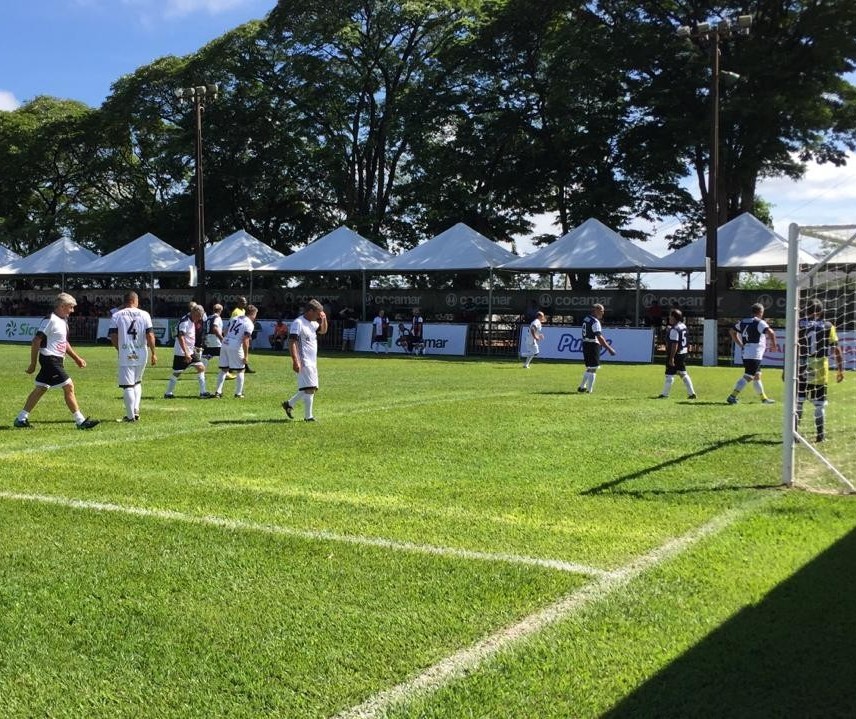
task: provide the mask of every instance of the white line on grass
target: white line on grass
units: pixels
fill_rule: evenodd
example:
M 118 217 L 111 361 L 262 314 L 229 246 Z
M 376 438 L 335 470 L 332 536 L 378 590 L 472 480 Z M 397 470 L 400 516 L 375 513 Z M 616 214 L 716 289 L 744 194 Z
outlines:
M 749 504 L 758 505 L 763 499 L 729 511 L 682 536 L 671 540 L 617 570 L 608 573 L 535 613 L 445 658 L 410 680 L 376 694 L 363 703 L 335 715 L 334 719 L 381 719 L 393 707 L 405 704 L 418 697 L 433 693 L 451 682 L 468 674 L 501 652 L 601 600 L 643 573 L 675 557 L 702 539 L 720 532 L 750 509 Z
M 456 403 L 475 399 L 484 400 L 484 394 L 474 392 L 469 394 L 459 393 L 454 395 L 430 396 L 415 400 L 376 404 L 364 403 L 344 409 L 334 409 L 322 417 L 334 418 L 422 406 Z M 224 420 L 211 421 L 203 419 L 202 424 L 167 432 L 154 432 L 138 435 L 142 441 L 156 441 L 173 438 L 179 436 L 213 431 L 220 432 L 223 428 Z M 31 454 L 43 454 L 59 451 L 68 451 L 70 447 L 69 443 L 49 444 L 40 444 L 36 442 L 29 446 L 9 449 L 0 453 L 0 459 L 10 459 L 16 456 Z M 75 437 L 74 447 L 91 447 L 116 445 L 117 435 L 106 438 L 100 436 L 112 424 L 108 421 L 101 424 L 103 429 L 89 430 L 83 438 L 79 432 Z M 281 412 L 272 411 L 273 416 L 246 412 L 241 415 L 241 419 L 254 419 L 267 417 L 274 422 L 281 420 L 282 424 L 291 424 Z M 498 398 L 520 395 L 518 390 L 491 394 L 491 398 Z M 17 433 L 30 439 L 38 439 L 38 434 L 31 429 Z M 174 405 L 170 405 L 169 411 L 174 411 Z M 235 417 L 230 417 L 237 422 L 241 420 Z M 294 422 L 301 427 L 303 422 Z M 153 412 L 160 411 L 164 408 L 159 408 Z M 67 424 L 71 430 L 71 421 Z
M 264 524 L 213 516 L 196 516 L 172 510 L 154 509 L 76 499 L 52 495 L 18 493 L 0 490 L 0 499 L 48 504 L 69 508 L 101 512 L 109 512 L 237 530 L 293 537 L 302 539 L 334 542 L 444 557 L 531 566 L 595 577 L 604 577 L 612 574 L 606 570 L 566 561 L 505 553 L 493 553 L 393 540 L 377 537 L 341 534 L 320 530 L 305 530 L 285 526 Z

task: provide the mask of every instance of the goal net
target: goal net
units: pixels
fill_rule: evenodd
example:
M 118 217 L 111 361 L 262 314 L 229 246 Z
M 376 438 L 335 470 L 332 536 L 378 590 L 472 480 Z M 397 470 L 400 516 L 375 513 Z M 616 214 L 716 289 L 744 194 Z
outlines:
M 787 286 L 787 311 L 784 377 L 785 385 L 783 423 L 783 483 L 818 491 L 837 491 L 856 492 L 856 386 L 856 304 L 856 225 L 828 226 L 800 226 L 792 224 L 789 230 L 789 264 Z M 821 259 L 814 265 L 800 265 L 801 251 L 806 251 Z

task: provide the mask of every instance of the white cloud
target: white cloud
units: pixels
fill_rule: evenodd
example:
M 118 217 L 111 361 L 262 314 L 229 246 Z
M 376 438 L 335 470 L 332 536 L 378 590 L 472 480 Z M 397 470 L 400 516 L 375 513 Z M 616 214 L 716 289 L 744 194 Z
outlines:
M 18 108 L 22 103 L 16 98 L 12 92 L 0 90 L 0 111 L 12 111 Z
M 171 18 L 183 17 L 200 12 L 205 12 L 210 15 L 216 15 L 239 7 L 248 4 L 248 0 L 167 0 L 164 12 L 164 17 Z

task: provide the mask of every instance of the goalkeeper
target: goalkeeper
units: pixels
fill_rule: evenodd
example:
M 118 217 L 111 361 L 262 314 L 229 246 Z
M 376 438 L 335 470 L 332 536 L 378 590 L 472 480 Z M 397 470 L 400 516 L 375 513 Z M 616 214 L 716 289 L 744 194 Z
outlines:
M 827 390 L 829 378 L 829 356 L 831 352 L 835 359 L 837 368 L 836 381 L 841 382 L 844 378 L 844 363 L 835 326 L 823 318 L 825 306 L 818 300 L 814 300 L 808 304 L 806 315 L 798 324 L 797 404 L 796 408 L 795 429 L 797 429 L 802 416 L 804 403 L 808 400 L 814 405 L 814 412 L 817 443 L 825 440 L 825 418 L 827 403 Z

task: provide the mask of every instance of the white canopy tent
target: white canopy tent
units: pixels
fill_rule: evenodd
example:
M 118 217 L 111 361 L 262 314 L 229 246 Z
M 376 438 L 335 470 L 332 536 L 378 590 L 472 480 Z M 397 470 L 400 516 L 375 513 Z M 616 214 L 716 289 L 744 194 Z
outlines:
M 92 264 L 99 256 L 66 237 L 61 237 L 43 248 L 27 256 L 14 261 L 4 267 L 0 268 L 0 274 L 9 275 L 28 275 L 32 276 L 59 275 L 61 279 L 61 287 L 65 290 L 65 275 L 70 274 L 85 274 L 88 266 Z
M 515 255 L 463 223 L 457 223 L 452 227 L 399 256 L 392 258 L 381 269 L 386 272 L 407 273 L 414 273 L 444 271 L 460 271 L 487 270 L 492 270 L 515 259 Z
M 268 264 L 279 262 L 286 259 L 286 255 L 272 248 L 243 230 L 239 230 L 213 245 L 205 248 L 205 264 L 206 272 L 248 272 L 250 280 L 250 297 L 253 292 L 253 273 Z
M 386 272 L 402 273 L 479 271 L 489 270 L 488 307 L 488 339 L 492 339 L 493 329 L 493 301 L 494 269 L 514 259 L 515 255 L 463 223 L 457 223 L 450 228 L 405 253 L 390 260 L 382 269 Z
M 785 269 L 788 264 L 788 244 L 786 240 L 749 213 L 745 213 L 719 227 L 717 234 L 717 266 L 722 269 L 737 271 L 772 271 Z M 706 239 L 702 237 L 658 260 L 655 267 L 660 270 L 671 270 L 684 272 L 705 270 L 706 249 Z M 807 252 L 800 250 L 799 259 L 801 264 L 814 265 L 817 259 Z
M 258 268 L 261 271 L 272 271 L 286 273 L 300 273 L 323 272 L 339 273 L 348 272 L 362 272 L 379 269 L 391 258 L 391 254 L 347 227 L 343 226 L 319 238 L 292 254 Z
M 365 318 L 366 272 L 379 269 L 393 256 L 369 240 L 347 227 L 343 226 L 319 238 L 292 254 L 280 260 L 262 266 L 258 270 L 287 273 L 311 273 L 322 272 L 339 273 L 360 272 L 362 280 L 362 316 Z
M 2 268 L 12 262 L 21 259 L 21 256 L 9 249 L 3 245 L 0 245 L 0 274 L 3 274 Z
M 194 264 L 194 258 L 179 251 L 151 233 L 146 233 L 131 242 L 96 260 L 84 269 L 87 274 L 144 274 L 150 276 L 150 307 L 154 310 L 154 275 L 188 272 Z
M 636 324 L 640 323 L 641 307 L 641 272 L 654 266 L 658 260 L 656 256 L 634 244 L 596 219 L 590 218 L 554 242 L 533 253 L 516 259 L 504 265 L 501 269 L 522 272 L 582 271 L 599 273 L 636 272 Z

